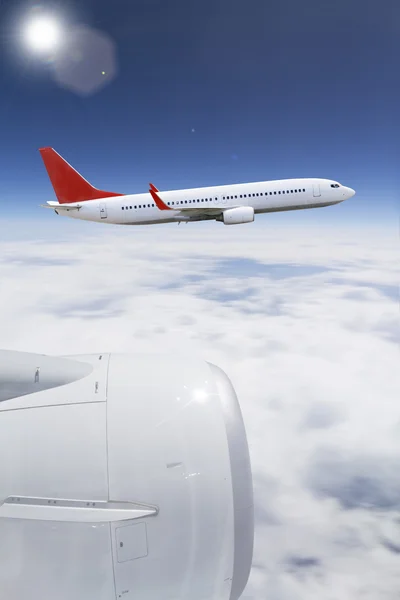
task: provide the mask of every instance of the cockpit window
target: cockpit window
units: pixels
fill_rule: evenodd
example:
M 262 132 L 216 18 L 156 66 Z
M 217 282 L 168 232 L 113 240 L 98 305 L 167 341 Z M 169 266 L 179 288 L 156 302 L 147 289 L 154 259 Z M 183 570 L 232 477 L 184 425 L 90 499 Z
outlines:
M 331 187 L 334 188 L 338 188 L 341 186 L 339 184 L 335 183 L 336 184 L 331 184 Z

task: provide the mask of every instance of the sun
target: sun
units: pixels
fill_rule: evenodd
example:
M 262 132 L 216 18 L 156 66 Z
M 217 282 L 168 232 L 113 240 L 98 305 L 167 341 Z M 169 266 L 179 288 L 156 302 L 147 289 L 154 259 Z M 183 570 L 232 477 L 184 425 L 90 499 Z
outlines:
M 60 43 L 61 39 L 61 29 L 58 23 L 54 18 L 46 16 L 33 17 L 25 26 L 25 39 L 27 46 L 35 52 L 44 53 L 56 50 Z

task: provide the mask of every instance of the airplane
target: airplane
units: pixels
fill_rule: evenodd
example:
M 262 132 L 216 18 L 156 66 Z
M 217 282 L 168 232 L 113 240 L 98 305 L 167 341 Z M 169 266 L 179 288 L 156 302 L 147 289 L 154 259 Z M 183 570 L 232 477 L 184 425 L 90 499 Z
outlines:
M 228 375 L 216 365 L 188 354 L 150 353 L 107 353 L 72 356 L 53 356 L 0 349 L 0 546 L 0 599 L 17 600 L 32 598 L 59 600 L 162 600 L 239 600 L 247 583 L 252 565 L 254 534 L 254 505 L 252 471 L 246 431 L 238 398 Z
M 58 201 L 48 201 L 43 207 L 53 209 L 57 214 L 83 220 L 104 223 L 128 225 L 145 225 L 165 223 L 175 223 L 211 220 L 219 221 L 227 225 L 232 225 L 253 222 L 256 214 L 323 207 L 337 204 L 354 196 L 356 191 L 330 179 L 310 178 L 290 179 L 167 191 L 160 191 L 150 182 L 148 193 L 136 194 L 125 194 L 109 192 L 95 188 L 51 147 L 39 148 L 39 150 Z

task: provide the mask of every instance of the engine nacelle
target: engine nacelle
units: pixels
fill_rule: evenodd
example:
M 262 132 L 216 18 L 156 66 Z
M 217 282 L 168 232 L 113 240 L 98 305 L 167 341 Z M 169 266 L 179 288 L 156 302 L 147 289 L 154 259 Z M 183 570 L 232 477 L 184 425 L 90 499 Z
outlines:
M 223 212 L 222 218 L 224 225 L 230 225 L 248 223 L 254 221 L 254 209 L 251 207 L 238 207 L 236 208 L 228 209 Z
M 104 354 L 61 358 L 40 355 L 0 351 L 0 598 L 23 600 L 34 597 L 56 600 L 164 600 L 237 600 L 246 585 L 251 567 L 253 544 L 253 503 L 251 471 L 245 430 L 235 391 L 225 373 L 214 365 L 187 356 L 135 355 Z

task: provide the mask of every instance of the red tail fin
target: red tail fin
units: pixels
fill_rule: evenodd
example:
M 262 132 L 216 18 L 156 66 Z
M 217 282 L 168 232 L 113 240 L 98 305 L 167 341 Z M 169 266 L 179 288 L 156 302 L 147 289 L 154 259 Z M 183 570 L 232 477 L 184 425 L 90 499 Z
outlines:
M 124 195 L 116 193 L 99 190 L 93 186 L 87 181 L 52 148 L 46 147 L 39 150 L 51 182 L 58 200 L 60 204 L 67 203 L 71 203 Z

